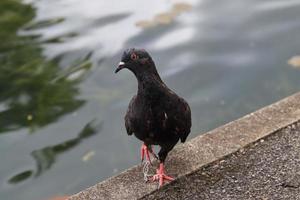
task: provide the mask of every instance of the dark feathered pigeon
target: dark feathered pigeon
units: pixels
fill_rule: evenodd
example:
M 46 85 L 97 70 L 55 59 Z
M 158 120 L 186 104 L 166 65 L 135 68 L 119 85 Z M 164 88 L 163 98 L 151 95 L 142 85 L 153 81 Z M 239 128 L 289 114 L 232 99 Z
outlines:
M 158 154 L 160 165 L 155 176 L 151 179 L 159 181 L 159 186 L 163 185 L 164 180 L 172 180 L 174 179 L 164 174 L 164 162 L 170 150 L 171 151 L 178 141 L 184 142 L 190 132 L 191 124 L 191 111 L 187 102 L 176 94 L 170 89 L 166 85 L 159 76 L 154 63 L 151 57 L 146 51 L 132 48 L 125 51 L 123 55 L 118 67 L 115 72 L 116 73 L 122 69 L 126 68 L 133 72 L 137 79 L 138 83 L 138 90 L 136 95 L 131 99 L 125 118 L 125 124 L 128 135 L 134 134 L 137 138 L 144 142 L 141 149 L 141 155 L 142 161 L 146 155 L 146 159 L 150 161 L 149 152 L 157 158 L 155 154 L 153 153 L 151 145 L 159 145 L 161 148 Z

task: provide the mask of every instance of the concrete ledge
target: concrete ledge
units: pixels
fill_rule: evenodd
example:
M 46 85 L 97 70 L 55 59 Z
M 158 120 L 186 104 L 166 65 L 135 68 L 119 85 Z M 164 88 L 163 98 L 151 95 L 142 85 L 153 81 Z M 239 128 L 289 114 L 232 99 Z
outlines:
M 175 177 L 179 177 L 184 176 L 210 163 L 235 152 L 240 149 L 258 140 L 290 125 L 300 120 L 300 93 L 298 93 L 241 118 L 193 139 L 183 145 L 178 145 L 168 156 L 166 164 L 166 169 L 169 174 Z M 144 183 L 141 166 L 135 166 L 122 173 L 97 184 L 77 194 L 70 197 L 71 200 L 80 200 L 125 199 L 138 199 L 156 190 L 158 185 L 151 183 Z M 156 165 L 151 168 L 155 169 Z

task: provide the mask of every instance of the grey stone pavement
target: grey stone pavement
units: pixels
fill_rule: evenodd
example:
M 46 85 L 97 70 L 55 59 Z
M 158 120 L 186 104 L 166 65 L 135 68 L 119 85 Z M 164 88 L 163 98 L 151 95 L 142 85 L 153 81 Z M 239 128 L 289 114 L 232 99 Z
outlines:
M 298 122 L 274 133 L 254 143 L 247 146 L 239 151 L 207 165 L 186 176 L 180 178 L 158 190 L 142 198 L 144 200 L 150 200 L 189 199 L 195 200 L 199 199 L 220 200 L 246 200 L 250 199 L 267 200 L 282 200 L 280 199 L 295 200 L 300 199 L 300 123 Z

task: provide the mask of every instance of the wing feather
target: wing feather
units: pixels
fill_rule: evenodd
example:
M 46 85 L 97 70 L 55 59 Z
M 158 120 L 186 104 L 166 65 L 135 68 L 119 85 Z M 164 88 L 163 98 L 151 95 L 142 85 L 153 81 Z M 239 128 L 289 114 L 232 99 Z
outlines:
M 182 143 L 183 143 L 187 140 L 186 139 L 190 132 L 191 126 L 191 110 L 188 104 L 184 99 L 179 97 L 177 103 L 173 105 L 173 110 L 175 111 L 170 113 L 169 112 L 167 122 L 169 130 L 170 128 L 176 135 L 177 133 L 179 137 Z
M 134 131 L 133 123 L 133 119 L 134 115 L 133 109 L 136 98 L 136 94 L 131 100 L 128 107 L 125 117 L 125 124 L 126 130 L 128 135 L 132 135 Z

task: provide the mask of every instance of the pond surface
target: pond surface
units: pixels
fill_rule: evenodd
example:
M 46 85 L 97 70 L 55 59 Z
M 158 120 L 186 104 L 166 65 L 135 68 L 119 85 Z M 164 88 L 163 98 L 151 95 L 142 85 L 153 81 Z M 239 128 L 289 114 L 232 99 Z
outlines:
M 193 123 L 192 132 L 189 139 L 214 128 L 231 121 L 300 90 L 300 70 L 287 64 L 289 58 L 300 54 L 300 2 L 296 0 L 271 1 L 267 0 L 229 0 L 176 1 L 170 0 L 138 1 L 62 0 L 58 1 L 38 0 L 15 1 L 0 0 L 0 146 L 0 199 L 25 200 L 38 200 L 57 195 L 72 194 L 120 172 L 125 169 L 139 162 L 139 150 L 141 142 L 133 137 L 128 137 L 125 130 L 123 119 L 129 101 L 137 89 L 137 82 L 132 74 L 125 70 L 117 75 L 113 73 L 124 49 L 131 47 L 146 48 L 151 54 L 163 79 L 169 87 L 185 98 L 191 104 Z

